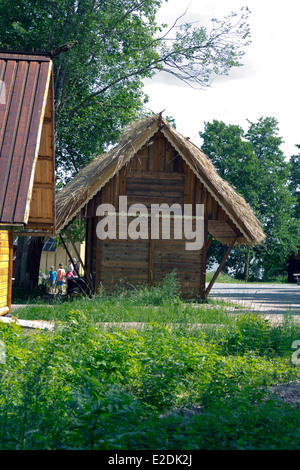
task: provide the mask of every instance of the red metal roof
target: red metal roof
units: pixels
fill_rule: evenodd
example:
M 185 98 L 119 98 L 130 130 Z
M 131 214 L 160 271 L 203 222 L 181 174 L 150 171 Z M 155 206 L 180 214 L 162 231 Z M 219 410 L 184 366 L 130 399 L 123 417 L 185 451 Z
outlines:
M 26 224 L 28 216 L 28 205 L 30 201 L 34 177 L 35 166 L 38 154 L 40 138 L 49 86 L 51 82 L 52 62 L 50 56 L 39 54 L 23 54 L 0 52 L 0 182 L 0 223 L 10 225 Z

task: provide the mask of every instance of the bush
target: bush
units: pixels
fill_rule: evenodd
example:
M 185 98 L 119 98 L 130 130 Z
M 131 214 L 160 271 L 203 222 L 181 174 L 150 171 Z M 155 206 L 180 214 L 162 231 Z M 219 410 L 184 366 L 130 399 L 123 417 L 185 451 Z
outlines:
M 46 450 L 69 449 L 299 449 L 297 429 L 300 411 L 269 397 L 266 390 L 270 385 L 299 378 L 299 368 L 291 362 L 291 343 L 299 337 L 299 329 L 288 314 L 283 325 L 273 327 L 269 322 L 253 315 L 243 315 L 234 319 L 224 312 L 184 304 L 176 294 L 176 284 L 172 275 L 161 287 L 146 291 L 138 290 L 116 297 L 105 297 L 64 303 L 41 309 L 36 306 L 25 311 L 37 318 L 46 313 L 56 319 L 57 328 L 53 331 L 25 331 L 14 323 L 8 324 L 0 323 L 0 339 L 5 344 L 6 362 L 0 365 L 0 449 Z M 134 329 L 103 325 L 103 321 L 133 321 L 145 319 L 145 310 L 156 318 Z M 223 324 L 214 325 L 219 314 Z M 201 322 L 204 317 L 207 324 L 204 328 Z
M 166 275 L 162 283 L 157 286 L 153 286 L 143 285 L 137 288 L 133 288 L 133 286 L 125 286 L 121 289 L 117 295 L 118 298 L 129 301 L 138 305 L 151 305 L 158 306 L 170 301 L 172 301 L 179 297 L 180 291 L 180 283 L 178 279 L 176 274 L 176 270 L 173 270 L 173 272 Z

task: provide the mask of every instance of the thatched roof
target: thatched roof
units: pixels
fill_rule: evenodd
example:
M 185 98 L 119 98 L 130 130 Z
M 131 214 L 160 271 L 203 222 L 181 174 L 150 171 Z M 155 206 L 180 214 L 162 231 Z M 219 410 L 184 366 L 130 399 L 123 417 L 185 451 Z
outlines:
M 156 132 L 161 131 L 220 205 L 243 234 L 243 244 L 260 244 L 265 237 L 260 223 L 247 203 L 229 184 L 220 177 L 211 161 L 201 150 L 175 130 L 168 122 L 159 115 L 152 115 L 132 124 L 124 134 L 119 144 L 106 153 L 96 158 L 76 175 L 73 180 L 64 187 L 56 196 L 56 226 L 58 232 L 68 225 L 87 203 L 137 152 L 141 147 L 145 145 Z

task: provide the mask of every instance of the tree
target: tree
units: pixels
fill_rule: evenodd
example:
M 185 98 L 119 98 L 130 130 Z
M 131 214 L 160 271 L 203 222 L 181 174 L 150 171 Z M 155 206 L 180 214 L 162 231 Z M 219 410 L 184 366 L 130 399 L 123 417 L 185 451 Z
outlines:
M 227 125 L 221 121 L 213 120 L 212 123 L 205 122 L 204 132 L 200 133 L 200 136 L 203 140 L 202 150 L 210 157 L 221 177 L 226 180 L 248 201 L 254 201 L 256 194 L 253 190 L 252 181 L 255 177 L 256 159 L 250 143 L 245 140 L 245 134 L 243 129 L 237 125 Z M 251 248 L 247 247 L 240 247 L 232 253 L 223 269 L 227 272 L 230 269 L 234 269 L 237 277 L 244 279 L 248 279 L 249 275 L 249 268 L 250 260 L 253 256 Z M 228 247 L 215 241 L 214 240 L 208 253 L 208 261 L 211 265 L 215 262 L 220 263 Z
M 274 118 L 260 118 L 257 123 L 251 123 L 246 137 L 251 143 L 255 154 L 259 163 L 256 184 L 258 199 L 256 207 L 259 216 L 262 221 L 267 236 L 265 244 L 265 249 L 258 248 L 262 257 L 265 273 L 270 275 L 282 272 L 286 269 L 289 256 L 294 253 L 299 242 L 299 224 L 295 217 L 294 208 L 295 200 L 292 195 L 289 188 L 288 181 L 290 170 L 290 165 L 285 159 L 285 157 L 280 147 L 283 141 L 278 134 L 278 121 Z
M 171 74 L 193 86 L 206 86 L 216 74 L 227 74 L 232 67 L 241 65 L 243 50 L 248 42 L 249 30 L 247 23 L 248 11 L 244 9 L 240 15 L 233 13 L 222 21 L 213 20 L 211 30 L 188 24 L 178 27 L 177 22 L 168 29 L 155 21 L 155 15 L 164 0 L 51 0 L 45 1 L 11 0 L 2 0 L 0 6 L 0 47 L 52 51 L 62 44 L 78 42 L 69 52 L 54 57 L 55 104 L 56 116 L 56 159 L 60 178 L 64 179 L 64 173 L 68 172 L 70 177 L 89 161 L 95 155 L 100 153 L 109 145 L 117 141 L 124 126 L 142 113 L 146 97 L 142 94 L 143 79 L 161 70 Z
M 292 195 L 296 198 L 295 211 L 295 217 L 299 219 L 300 219 L 300 154 L 296 155 L 293 155 L 290 160 L 290 179 L 289 177 L 290 184 L 290 188 Z M 296 145 L 297 148 L 300 149 L 300 145 Z
M 282 273 L 286 270 L 288 257 L 294 252 L 299 241 L 299 224 L 294 215 L 294 206 L 295 202 L 288 185 L 288 178 L 290 170 L 290 164 L 286 161 L 283 153 L 280 148 L 283 139 L 278 135 L 278 122 L 274 117 L 259 118 L 257 123 L 250 123 L 246 134 L 239 126 L 227 125 L 222 122 L 205 123 L 205 129 L 200 135 L 204 141 L 202 149 L 211 159 L 222 177 L 235 187 L 250 205 L 262 223 L 266 236 L 266 240 L 262 245 L 254 247 L 239 247 L 235 249 L 226 266 L 234 268 L 236 276 L 247 280 L 250 275 L 256 279 L 261 270 L 265 279 Z M 219 260 L 220 256 L 220 249 L 215 248 L 214 257 Z
M 164 0 L 47 0 L 0 0 L 0 48 L 51 52 L 54 60 L 54 87 L 56 134 L 56 173 L 57 187 L 61 186 L 92 159 L 118 140 L 120 133 L 128 123 L 145 112 L 146 97 L 143 92 L 143 79 L 161 71 L 171 74 L 195 87 L 207 86 L 215 75 L 228 73 L 232 67 L 241 65 L 245 46 L 249 43 L 248 9 L 242 10 L 239 14 L 233 13 L 223 20 L 212 20 L 212 30 L 188 24 L 178 27 L 178 20 L 169 28 L 156 22 L 155 15 Z M 36 263 L 40 262 L 37 255 Z

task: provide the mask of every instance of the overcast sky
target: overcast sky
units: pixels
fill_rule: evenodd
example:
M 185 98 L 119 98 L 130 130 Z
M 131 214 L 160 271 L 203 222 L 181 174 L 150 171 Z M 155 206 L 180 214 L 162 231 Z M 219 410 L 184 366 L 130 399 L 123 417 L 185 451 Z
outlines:
M 273 116 L 279 121 L 279 133 L 285 142 L 282 147 L 286 157 L 299 153 L 294 144 L 300 144 L 299 114 L 300 110 L 300 61 L 299 57 L 300 17 L 300 3 L 296 0 L 244 0 L 174 0 L 169 0 L 161 9 L 157 18 L 159 22 L 165 22 L 170 25 L 190 6 L 183 22 L 199 21 L 199 25 L 207 25 L 210 18 L 215 17 L 221 19 L 232 11 L 238 12 L 242 6 L 248 6 L 251 12 L 249 20 L 251 31 L 251 44 L 246 49 L 242 67 L 232 69 L 227 77 L 218 77 L 210 87 L 203 90 L 195 90 L 168 75 L 162 74 L 153 79 L 145 81 L 145 91 L 150 97 L 148 108 L 157 113 L 165 109 L 164 116 L 172 116 L 175 120 L 178 131 L 192 140 L 196 145 L 201 146 L 199 134 L 204 128 L 204 122 L 209 122 L 215 119 L 223 121 L 227 124 L 238 124 L 246 131 L 248 127 L 247 119 L 254 123 L 261 117 Z

